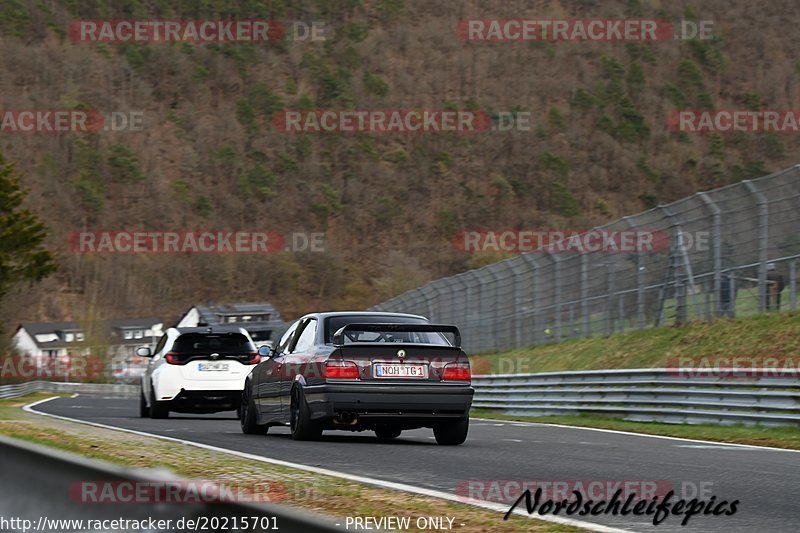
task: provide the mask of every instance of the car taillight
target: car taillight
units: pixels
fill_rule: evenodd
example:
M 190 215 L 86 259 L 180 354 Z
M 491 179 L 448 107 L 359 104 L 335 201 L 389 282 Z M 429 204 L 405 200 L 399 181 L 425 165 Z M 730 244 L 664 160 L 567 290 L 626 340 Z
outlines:
M 442 380 L 463 381 L 471 381 L 471 373 L 469 363 L 451 363 L 445 366 L 442 376 Z
M 350 361 L 328 361 L 325 366 L 324 371 L 324 378 L 331 379 L 359 379 L 359 370 L 356 364 Z
M 164 357 L 167 363 L 177 365 L 182 364 L 179 358 L 179 354 L 171 352 L 170 352 L 164 355 Z
M 258 364 L 260 362 L 261 358 L 258 352 L 252 352 L 247 355 L 248 359 L 242 361 L 243 364 L 250 365 Z

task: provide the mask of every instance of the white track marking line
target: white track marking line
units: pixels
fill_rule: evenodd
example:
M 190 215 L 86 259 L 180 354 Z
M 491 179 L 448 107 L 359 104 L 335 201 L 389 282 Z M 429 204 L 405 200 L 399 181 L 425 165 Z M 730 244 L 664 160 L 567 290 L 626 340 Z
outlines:
M 106 429 L 160 439 L 231 455 L 246 459 L 305 471 L 413 494 L 435 498 L 482 508 L 503 513 L 508 512 L 508 506 L 491 502 L 462 498 L 454 494 L 393 482 L 335 471 L 246 453 L 182 439 L 75 419 L 34 410 L 32 408 L 60 397 L 48 398 L 23 406 L 24 411 L 38 415 Z M 512 512 L 514 514 L 543 521 L 582 528 L 603 533 L 628 533 L 632 530 L 620 529 L 572 519 L 548 515 L 529 515 L 525 510 L 518 507 Z
M 561 424 L 515 421 L 514 423 L 520 427 L 524 426 L 537 427 L 553 427 L 618 434 L 650 438 L 672 440 L 705 444 L 709 444 L 724 447 L 735 447 L 750 448 L 762 450 L 800 453 L 800 450 L 773 447 L 713 441 L 658 435 L 640 433 L 618 430 L 567 425 Z M 474 418 L 470 420 L 491 421 L 494 419 Z

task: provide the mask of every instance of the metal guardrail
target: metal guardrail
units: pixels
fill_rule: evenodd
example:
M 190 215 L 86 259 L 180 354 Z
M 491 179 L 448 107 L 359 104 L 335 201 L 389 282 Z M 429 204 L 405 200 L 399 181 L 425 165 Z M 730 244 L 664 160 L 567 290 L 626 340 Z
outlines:
M 678 423 L 695 423 L 763 425 L 767 426 L 800 425 L 800 372 L 789 369 L 672 369 L 643 369 L 555 372 L 544 373 L 481 375 L 472 377 L 475 390 L 473 407 L 499 409 L 509 414 L 529 416 L 584 414 L 612 415 L 630 420 Z
M 783 425 L 800 425 L 800 371 L 788 369 L 701 369 L 656 368 L 652 369 L 636 369 L 481 375 L 473 376 L 474 396 L 473 407 L 499 409 L 509 414 L 529 416 L 546 416 L 560 414 L 596 414 L 611 415 L 631 420 L 688 423 Z M 36 391 L 99 394 L 121 397 L 138 397 L 139 389 L 137 385 L 117 384 L 69 383 L 36 381 L 26 383 L 0 386 L 0 399 L 19 397 Z
M 138 397 L 139 393 L 139 386 L 127 384 L 113 384 L 91 383 L 38 381 L 32 381 L 16 384 L 0 385 L 0 399 L 6 399 L 23 396 L 35 392 L 74 393 L 87 393 L 102 394 L 119 397 Z
M 317 533 L 339 531 L 332 522 L 322 517 L 271 503 L 254 503 L 219 501 L 200 503 L 187 491 L 185 482 L 164 471 L 132 470 L 0 436 L 0 494 L 0 517 L 7 520 L 11 517 L 31 521 L 28 530 L 48 531 L 52 530 L 117 531 L 129 529 L 113 525 L 112 520 L 171 520 L 172 527 L 154 530 L 149 527 L 133 528 L 154 531 L 191 530 L 174 526 L 179 519 L 207 520 L 208 531 L 268 531 L 275 525 L 280 531 Z M 174 500 L 168 503 L 107 503 L 83 502 L 81 481 L 92 484 L 138 482 L 145 486 L 164 485 L 164 494 L 174 494 Z M 39 521 L 76 520 L 108 521 L 108 526 L 85 528 L 73 526 L 56 527 Z M 242 524 L 242 516 L 259 526 L 243 528 L 230 527 L 234 516 Z

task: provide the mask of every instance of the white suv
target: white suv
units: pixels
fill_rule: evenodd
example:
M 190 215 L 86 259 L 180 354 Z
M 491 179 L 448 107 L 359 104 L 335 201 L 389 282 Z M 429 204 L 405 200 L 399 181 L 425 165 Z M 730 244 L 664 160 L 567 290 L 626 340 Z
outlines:
M 152 358 L 141 380 L 140 417 L 167 418 L 170 411 L 192 413 L 209 413 L 228 410 L 238 410 L 245 379 L 261 359 L 248 332 L 244 328 L 227 326 L 210 326 L 212 327 L 169 328 L 156 346 L 154 353 L 147 347 L 137 348 L 137 355 Z

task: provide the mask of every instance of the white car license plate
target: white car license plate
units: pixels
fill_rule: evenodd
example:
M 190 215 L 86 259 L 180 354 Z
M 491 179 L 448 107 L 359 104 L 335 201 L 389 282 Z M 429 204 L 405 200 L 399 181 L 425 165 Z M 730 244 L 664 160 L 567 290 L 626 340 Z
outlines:
M 374 373 L 374 377 L 379 378 L 413 378 L 424 379 L 428 377 L 428 369 L 427 365 L 417 364 L 373 364 Z
M 229 363 L 225 362 L 199 362 L 198 365 L 198 371 L 229 371 Z

